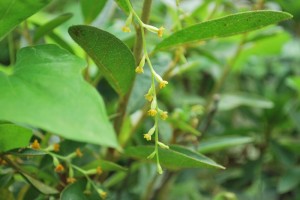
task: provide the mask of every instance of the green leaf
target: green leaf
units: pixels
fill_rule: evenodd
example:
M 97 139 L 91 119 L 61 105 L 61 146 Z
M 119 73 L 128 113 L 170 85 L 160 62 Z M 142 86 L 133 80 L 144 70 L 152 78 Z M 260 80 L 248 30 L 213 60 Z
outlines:
M 100 196 L 92 187 L 92 193 L 87 195 L 86 193 L 85 195 L 86 185 L 87 185 L 86 181 L 80 180 L 74 183 L 67 186 L 62 192 L 60 196 L 60 200 L 101 200 Z
M 292 16 L 288 13 L 276 11 L 271 11 L 263 10 L 261 11 L 255 11 L 243 12 L 208 21 L 188 27 L 177 32 L 169 36 L 156 46 L 156 50 L 164 49 L 197 41 L 211 39 L 219 37 L 225 37 L 239 34 L 251 31 L 292 18 Z
M 256 108 L 269 109 L 273 107 L 273 102 L 271 101 L 266 100 L 262 98 L 247 94 L 225 94 L 221 96 L 221 98 L 218 107 L 221 110 L 230 110 L 240 106 L 247 106 Z
M 112 127 L 108 119 L 102 98 L 92 86 L 85 82 L 81 74 L 85 64 L 83 60 L 54 45 L 41 45 L 39 46 L 23 48 L 18 52 L 16 65 L 13 74 L 9 75 L 0 72 L 0 92 L 1 96 L 0 101 L 0 120 L 5 120 L 41 128 L 71 140 L 92 143 L 105 146 L 118 147 L 117 141 Z
M 81 168 L 85 170 L 96 169 L 99 165 L 103 171 L 127 171 L 127 169 L 119 165 L 109 161 L 101 160 L 96 160 L 92 162 L 87 164 L 88 165 L 86 165 Z
M 207 153 L 219 151 L 223 149 L 224 149 L 237 146 L 238 145 L 240 145 L 248 143 L 253 142 L 253 139 L 250 137 L 231 136 L 230 136 L 227 136 L 223 137 L 212 138 L 205 140 L 201 141 L 200 146 L 199 144 L 198 152 L 203 153 Z
M 292 190 L 297 187 L 300 183 L 300 170 L 299 166 L 297 169 L 295 166 L 295 168 L 288 170 L 284 175 L 280 177 L 279 182 L 277 188 L 280 194 L 288 192 Z
M 1 12 L 0 21 L 0 42 L 4 37 L 7 33 L 8 33 L 16 26 L 24 20 L 32 15 L 48 4 L 51 0 L 1 0 L 0 3 L 0 14 Z
M 107 1 L 108 0 L 80 0 L 81 5 L 81 9 L 84 19 L 85 23 L 88 24 L 89 24 L 95 20 L 95 19 L 100 13 L 104 7 Z
M 0 124 L 0 152 L 4 152 L 13 149 L 23 147 L 25 147 L 29 145 L 29 142 L 32 135 L 32 131 L 29 129 L 25 128 L 12 124 Z
M 113 88 L 119 95 L 123 95 L 127 93 L 131 87 L 133 83 L 135 75 L 135 61 L 133 56 L 131 52 L 127 46 L 120 40 L 113 35 L 105 31 L 89 26 L 80 25 L 76 26 L 69 27 L 69 33 L 74 40 L 83 48 L 94 61 L 99 68 L 101 72 Z
M 212 168 L 217 168 L 224 169 L 224 167 L 214 162 L 214 161 L 207 157 L 203 155 L 186 148 L 179 146 L 171 146 L 169 150 L 163 149 L 159 149 L 159 153 L 160 163 L 167 168 L 171 169 L 192 168 L 201 168 L 205 167 Z M 125 155 L 135 158 L 140 159 L 145 159 L 154 151 L 154 147 L 150 146 L 139 146 L 135 147 L 128 147 L 125 151 Z
M 44 151 L 39 150 L 35 150 L 31 148 L 23 148 L 25 149 L 20 149 L 9 151 L 9 155 L 10 154 L 18 156 L 27 156 L 25 157 L 32 156 L 41 156 L 46 155 L 48 154 Z
M 126 0 L 115 0 L 115 1 L 119 6 L 125 13 L 129 13 L 129 8 L 126 2 Z
M 299 94 L 300 92 L 300 77 L 298 76 L 293 76 L 289 77 L 286 81 L 286 83 L 289 87 L 294 89 L 298 91 Z
M 37 41 L 45 35 L 46 35 L 50 32 L 52 32 L 52 30 L 66 21 L 70 19 L 73 15 L 74 14 L 68 13 L 64 14 L 63 14 L 50 21 L 43 25 L 37 28 L 33 39 L 35 43 Z
M 49 186 L 36 179 L 29 175 L 23 172 L 20 172 L 23 177 L 35 188 L 39 191 L 44 194 L 56 194 L 59 192 L 56 189 Z
M 15 199 L 13 193 L 7 188 L 2 188 L 1 186 L 0 191 L 0 195 L 1 193 L 0 200 L 13 200 Z

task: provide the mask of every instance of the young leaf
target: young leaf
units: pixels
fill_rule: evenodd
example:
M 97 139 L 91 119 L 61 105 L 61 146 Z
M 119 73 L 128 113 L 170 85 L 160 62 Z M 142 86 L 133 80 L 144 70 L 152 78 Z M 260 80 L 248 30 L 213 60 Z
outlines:
M 50 21 L 43 25 L 37 28 L 33 39 L 35 42 L 39 40 L 42 37 L 50 32 L 52 32 L 52 30 L 66 21 L 70 19 L 73 15 L 74 14 L 68 13 L 64 14 L 63 14 Z
M 118 147 L 116 137 L 107 116 L 102 98 L 93 87 L 86 83 L 81 75 L 85 62 L 81 59 L 60 48 L 55 45 L 42 45 L 34 47 L 27 47 L 22 49 L 18 52 L 16 65 L 12 74 L 8 75 L 0 71 L 0 92 L 1 96 L 0 101 L 0 120 L 5 120 L 28 125 L 44 129 L 51 132 L 72 140 L 91 143 L 113 147 Z
M 0 42 L 4 37 L 8 32 L 9 32 L 16 26 L 24 20 L 32 15 L 48 4 L 51 0 L 13 0 L 15 1 L 9 0 L 1 0 L 0 3 L 0 14 L 1 12 L 0 21 Z
M 95 20 L 95 19 L 100 13 L 104 7 L 107 1 L 108 0 L 80 0 L 81 5 L 81 9 L 84 19 L 85 23 L 88 24 L 89 24 Z
M 0 152 L 3 152 L 8 151 L 12 149 L 23 147 L 25 147 L 29 145 L 29 142 L 32 135 L 32 131 L 29 129 L 25 128 L 12 124 L 0 124 Z
M 186 28 L 174 33 L 165 39 L 154 48 L 157 50 L 165 49 L 176 46 L 197 41 L 210 39 L 218 37 L 225 37 L 239 34 L 247 32 L 254 30 L 292 18 L 290 14 L 285 12 L 273 11 L 262 10 L 260 11 L 253 11 L 243 12 L 204 22 Z
M 217 168 L 224 169 L 224 167 L 214 162 L 214 161 L 207 157 L 203 155 L 186 148 L 179 146 L 171 146 L 169 150 L 163 149 L 159 149 L 159 155 L 161 164 L 167 168 L 171 169 L 192 168 L 203 168 L 201 167 Z M 139 159 L 146 159 L 148 155 L 149 155 L 154 151 L 154 147 L 150 146 L 139 146 L 135 147 L 130 147 L 126 149 L 125 150 L 125 154 L 128 156 L 133 157 Z
M 69 28 L 69 33 L 74 40 L 85 50 L 94 61 L 99 68 L 99 69 L 109 83 L 118 94 L 122 96 L 128 92 L 132 85 L 134 80 L 135 74 L 134 67 L 135 69 L 135 60 L 131 52 L 127 46 L 120 40 L 113 35 L 105 31 L 89 26 L 79 25 L 77 26 L 73 26 Z

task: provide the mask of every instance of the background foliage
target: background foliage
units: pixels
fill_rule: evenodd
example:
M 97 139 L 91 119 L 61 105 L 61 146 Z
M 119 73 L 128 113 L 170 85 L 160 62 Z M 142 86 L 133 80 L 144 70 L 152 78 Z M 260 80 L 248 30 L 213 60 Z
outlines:
M 300 58 L 300 2 L 296 0 L 218 0 L 214 1 L 136 0 L 131 1 L 134 10 L 145 22 L 145 10 L 149 10 L 149 24 L 157 27 L 164 26 L 165 32 L 162 38 L 147 31 L 146 41 L 151 61 L 156 71 L 169 83 L 158 95 L 158 105 L 170 114 L 166 121 L 160 120 L 158 125 L 161 141 L 170 146 L 170 149 L 159 149 L 160 160 L 164 173 L 160 176 L 156 171 L 156 164 L 146 157 L 153 151 L 153 142 L 146 141 L 143 136 L 153 125 L 153 120 L 146 116 L 149 106 L 144 97 L 151 85 L 151 74 L 146 63 L 144 74 L 136 75 L 134 71 L 142 56 L 138 49 L 140 30 L 136 18 L 130 26 L 131 32 L 125 33 L 121 31 L 131 10 L 124 0 L 64 0 L 24 0 L 0 0 L 0 119 L 0 199 L 37 199 L 184 199 L 245 200 L 270 199 L 295 200 L 300 198 L 300 135 L 300 106 L 299 102 L 300 86 L 299 70 Z M 66 168 L 60 172 L 57 167 L 60 163 Z M 68 178 L 76 178 L 75 183 Z

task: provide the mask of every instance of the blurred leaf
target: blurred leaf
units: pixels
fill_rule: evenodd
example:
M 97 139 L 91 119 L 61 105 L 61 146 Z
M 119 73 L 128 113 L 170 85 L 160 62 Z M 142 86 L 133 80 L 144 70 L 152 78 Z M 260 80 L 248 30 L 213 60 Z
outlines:
M 127 177 L 127 174 L 123 172 L 120 171 L 120 172 L 115 173 L 106 179 L 104 183 L 103 184 L 105 188 L 109 188 L 117 184 L 118 184 Z
M 88 24 L 89 24 L 95 20 L 95 19 L 100 13 L 104 7 L 107 1 L 108 0 L 80 0 L 81 5 L 81 9 L 84 19 L 85 23 Z
M 251 137 L 231 136 L 222 136 L 224 137 L 220 137 L 205 139 L 201 141 L 198 150 L 198 152 L 203 153 L 209 153 L 232 147 L 236 147 L 235 146 L 244 144 L 248 143 L 253 142 L 253 139 Z
M 171 121 L 172 125 L 177 128 L 183 131 L 194 135 L 199 136 L 201 135 L 201 132 L 196 129 L 192 126 L 186 122 L 181 120 L 182 119 L 172 119 L 168 120 Z
M 283 32 L 278 34 L 263 38 L 262 40 L 262 38 L 256 41 L 248 42 L 241 53 L 238 57 L 234 64 L 235 68 L 242 68 L 246 61 L 251 57 L 260 57 L 268 55 L 278 55 L 282 50 L 283 45 L 290 39 L 290 35 L 285 32 Z
M 88 165 L 83 166 L 82 169 L 87 170 L 91 169 L 95 169 L 100 166 L 103 171 L 127 171 L 127 169 L 119 165 L 109 161 L 103 160 L 96 160 L 92 162 L 87 164 Z
M 133 83 L 135 75 L 135 60 L 129 48 L 120 40 L 113 35 L 105 31 L 89 26 L 80 25 L 78 26 L 73 26 L 69 28 L 69 33 L 74 40 L 85 50 L 94 61 L 99 68 L 99 69 L 104 76 L 116 92 L 121 96 L 127 93 L 131 87 Z
M 23 172 L 20 172 L 23 177 L 35 188 L 39 191 L 44 194 L 56 194 L 59 192 L 56 189 L 49 186 L 34 178 L 27 174 Z
M 221 96 L 221 98 L 218 107 L 221 110 L 230 110 L 240 106 L 247 106 L 255 108 L 269 109 L 273 107 L 273 102 L 251 95 L 243 94 L 225 94 Z
M 126 0 L 115 0 L 115 1 L 119 6 L 125 13 L 129 13 L 129 9 L 127 5 Z
M 277 189 L 280 194 L 288 192 L 292 190 L 297 187 L 300 183 L 300 169 L 299 167 L 297 168 L 293 168 L 287 171 L 284 175 L 280 177 Z
M 9 155 L 10 154 L 18 156 L 40 156 L 48 154 L 44 151 L 39 150 L 35 150 L 31 148 L 23 148 L 25 149 L 20 149 L 9 151 Z
M 7 188 L 2 188 L 1 186 L 0 191 L 1 196 L 0 194 L 0 200 L 13 200 L 15 199 L 13 193 Z
M 25 147 L 29 145 L 29 142 L 32 135 L 32 131 L 29 129 L 25 128 L 12 124 L 0 124 L 0 152 L 4 152 L 9 150 L 21 147 Z
M 118 147 L 117 141 L 112 127 L 107 117 L 103 101 L 95 89 L 83 80 L 81 73 L 86 63 L 83 60 L 59 48 L 55 45 L 41 45 L 34 47 L 27 47 L 20 50 L 17 57 L 17 62 L 13 74 L 8 76 L 0 71 L 0 91 L 1 95 L 0 104 L 0 120 L 6 120 L 42 128 L 66 138 L 73 140 L 114 147 Z
M 188 27 L 177 32 L 169 36 L 156 46 L 156 50 L 164 49 L 197 41 L 202 40 L 212 39 L 218 37 L 225 37 L 243 33 L 251 31 L 285 20 L 292 18 L 292 17 L 289 13 L 274 11 L 265 11 L 254 11 L 244 12 L 226 16 L 221 18 L 208 21 Z
M 54 29 L 66 21 L 70 19 L 70 18 L 74 15 L 70 13 L 66 13 L 59 16 L 52 20 L 41 26 L 36 29 L 35 34 L 33 40 L 35 42 L 37 41 L 45 35 L 46 35 Z
M 298 91 L 299 95 L 300 93 L 300 77 L 296 76 L 291 76 L 293 77 L 289 77 L 286 82 L 287 85 L 292 88 Z
M 210 158 L 206 157 L 203 155 L 180 146 L 171 146 L 169 150 L 163 149 L 159 149 L 159 153 L 160 163 L 167 168 L 171 169 L 192 168 L 203 168 L 201 167 L 215 168 L 224 169 L 224 167 L 216 163 L 212 160 Z M 138 146 L 136 147 L 128 147 L 125 151 L 125 155 L 139 159 L 145 159 L 154 151 L 154 147 L 150 146 Z
M 7 33 L 8 33 L 16 26 L 24 20 L 32 15 L 48 4 L 52 0 L 1 0 L 0 3 L 0 11 L 1 15 L 0 20 L 0 42 L 4 37 Z
M 100 196 L 97 192 L 93 190 L 91 194 L 85 194 L 86 186 L 86 181 L 80 180 L 74 183 L 67 186 L 62 192 L 60 196 L 60 200 L 101 200 Z
M 67 42 L 61 37 L 57 34 L 53 32 L 49 32 L 48 35 L 53 41 L 61 47 L 67 50 L 71 53 L 74 54 L 74 52 L 72 48 L 68 42 Z

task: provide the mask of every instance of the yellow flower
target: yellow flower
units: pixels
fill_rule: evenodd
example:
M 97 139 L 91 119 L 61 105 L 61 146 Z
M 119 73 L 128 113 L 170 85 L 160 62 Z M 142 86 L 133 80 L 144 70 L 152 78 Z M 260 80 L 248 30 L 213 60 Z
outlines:
M 127 26 L 123 26 L 122 29 L 122 31 L 127 33 L 131 32 L 130 28 Z
M 160 116 L 162 120 L 166 120 L 168 117 L 168 112 L 164 111 L 162 111 L 161 113 L 160 111 Z
M 157 32 L 158 36 L 161 37 L 163 36 L 164 31 L 164 27 L 160 27 Z
M 57 173 L 62 172 L 64 171 L 64 168 L 62 164 L 58 164 L 55 169 L 55 172 L 59 172 Z
M 139 66 L 137 68 L 136 66 L 135 72 L 139 74 L 143 73 L 144 72 L 143 67 Z
M 159 88 L 161 89 L 165 87 L 168 83 L 167 81 L 163 80 L 159 83 Z
M 101 198 L 104 199 L 106 199 L 107 195 L 107 193 L 103 191 L 100 191 L 99 193 Z
M 145 95 L 144 94 L 145 99 L 149 101 L 150 103 L 153 99 L 153 95 L 148 93 Z
M 144 138 L 148 141 L 152 140 L 151 139 L 151 135 L 148 133 L 146 134 L 144 134 Z
M 157 114 L 157 111 L 154 109 L 150 109 L 148 112 L 149 117 L 150 116 L 154 116 L 153 117 Z
M 36 138 L 32 144 L 31 143 L 31 148 L 37 150 L 41 149 L 40 148 L 40 145 L 37 139 Z
M 83 154 L 79 148 L 77 148 L 75 152 L 76 152 L 76 156 L 81 157 L 83 156 Z
M 67 179 L 67 183 L 73 183 L 77 180 L 76 179 L 72 177 L 68 177 Z
M 53 146 L 53 150 L 56 152 L 58 152 L 60 149 L 60 145 L 57 143 L 56 142 Z
M 101 167 L 99 165 L 96 169 L 96 173 L 97 175 L 101 175 L 103 172 Z

